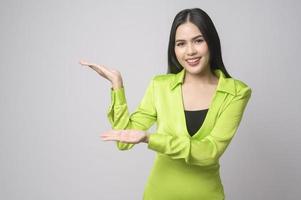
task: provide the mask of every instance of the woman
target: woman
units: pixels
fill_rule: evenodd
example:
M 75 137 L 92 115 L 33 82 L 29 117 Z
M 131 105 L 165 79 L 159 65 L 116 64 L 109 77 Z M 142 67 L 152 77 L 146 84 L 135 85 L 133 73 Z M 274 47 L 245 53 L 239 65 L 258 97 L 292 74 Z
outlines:
M 169 39 L 168 58 L 168 73 L 164 75 L 158 75 L 153 77 L 150 82 L 143 98 L 137 109 L 130 115 L 128 111 L 122 79 L 120 72 L 102 66 L 81 61 L 82 65 L 89 66 L 112 83 L 111 94 L 112 101 L 107 114 L 113 130 L 105 131 L 101 136 L 104 141 L 116 141 L 117 147 L 121 150 L 127 150 L 139 143 L 147 143 L 147 148 L 158 152 L 145 188 L 143 200 L 221 200 L 225 198 L 224 191 L 219 172 L 219 159 L 226 149 L 234 135 L 240 123 L 246 106 L 251 95 L 251 88 L 241 81 L 230 76 L 226 70 L 222 60 L 220 42 L 217 32 L 209 16 L 202 10 L 198 8 L 183 10 L 177 14 L 173 22 Z M 146 132 L 152 125 L 157 121 L 157 130 L 152 135 Z

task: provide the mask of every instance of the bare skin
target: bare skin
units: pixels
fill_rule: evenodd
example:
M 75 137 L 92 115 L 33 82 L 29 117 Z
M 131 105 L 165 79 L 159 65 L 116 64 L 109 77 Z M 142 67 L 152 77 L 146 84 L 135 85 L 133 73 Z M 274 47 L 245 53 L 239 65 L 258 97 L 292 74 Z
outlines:
M 139 130 L 115 130 L 111 129 L 101 133 L 101 139 L 105 141 L 117 141 L 134 144 L 143 143 L 148 143 L 148 138 L 149 134 L 147 132 Z M 103 65 L 100 65 L 89 62 L 82 60 L 81 59 L 79 63 L 83 66 L 87 66 L 94 70 L 95 71 L 104 78 L 110 81 L 114 90 L 118 89 L 123 87 L 123 83 L 121 73 L 117 70 L 108 68 Z
M 210 57 L 210 53 L 207 42 L 205 40 L 203 35 L 197 26 L 190 22 L 182 24 L 177 28 L 175 39 L 176 40 L 175 47 L 175 53 L 178 61 L 184 68 L 186 72 L 185 75 L 184 82 L 182 85 L 182 94 L 183 102 L 185 110 L 200 110 L 209 108 L 217 86 L 218 84 L 218 78 L 211 72 L 209 63 Z M 191 59 L 199 59 L 198 65 L 192 66 L 190 65 Z
M 113 89 L 117 89 L 123 87 L 123 83 L 121 73 L 118 71 L 117 70 L 108 68 L 103 65 L 100 65 L 92 63 L 82 60 L 81 59 L 79 63 L 83 66 L 87 66 L 94 70 L 95 71 L 100 75 L 111 82 L 112 84 Z

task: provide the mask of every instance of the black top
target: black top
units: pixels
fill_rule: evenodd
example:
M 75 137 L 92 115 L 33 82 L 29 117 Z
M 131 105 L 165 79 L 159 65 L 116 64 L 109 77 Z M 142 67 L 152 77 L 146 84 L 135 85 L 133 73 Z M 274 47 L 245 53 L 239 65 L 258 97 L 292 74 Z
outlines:
M 208 111 L 208 109 L 204 109 L 202 110 L 194 110 L 192 111 L 188 110 L 184 110 L 185 112 L 186 123 L 187 129 L 190 135 L 192 136 L 199 130 L 203 123 L 205 118 Z

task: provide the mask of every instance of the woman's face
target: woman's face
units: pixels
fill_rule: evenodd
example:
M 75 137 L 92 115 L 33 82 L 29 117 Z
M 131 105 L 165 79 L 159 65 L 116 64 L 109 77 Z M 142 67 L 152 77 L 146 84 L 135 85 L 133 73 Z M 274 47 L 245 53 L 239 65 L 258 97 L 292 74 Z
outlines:
M 185 23 L 178 26 L 176 31 L 175 42 L 175 53 L 177 58 L 179 62 L 185 69 L 189 73 L 194 74 L 198 74 L 203 73 L 210 69 L 209 63 L 209 59 L 210 53 L 207 44 L 204 39 L 200 31 L 197 26 L 190 22 Z

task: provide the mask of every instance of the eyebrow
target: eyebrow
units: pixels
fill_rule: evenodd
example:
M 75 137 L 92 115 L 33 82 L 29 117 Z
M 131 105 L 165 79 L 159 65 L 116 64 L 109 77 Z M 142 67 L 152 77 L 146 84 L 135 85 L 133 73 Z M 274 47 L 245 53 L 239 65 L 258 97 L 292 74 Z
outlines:
M 204 37 L 202 35 L 198 35 L 192 38 L 192 40 L 193 40 L 199 37 Z M 186 41 L 182 39 L 179 39 L 174 42 L 182 41 Z

